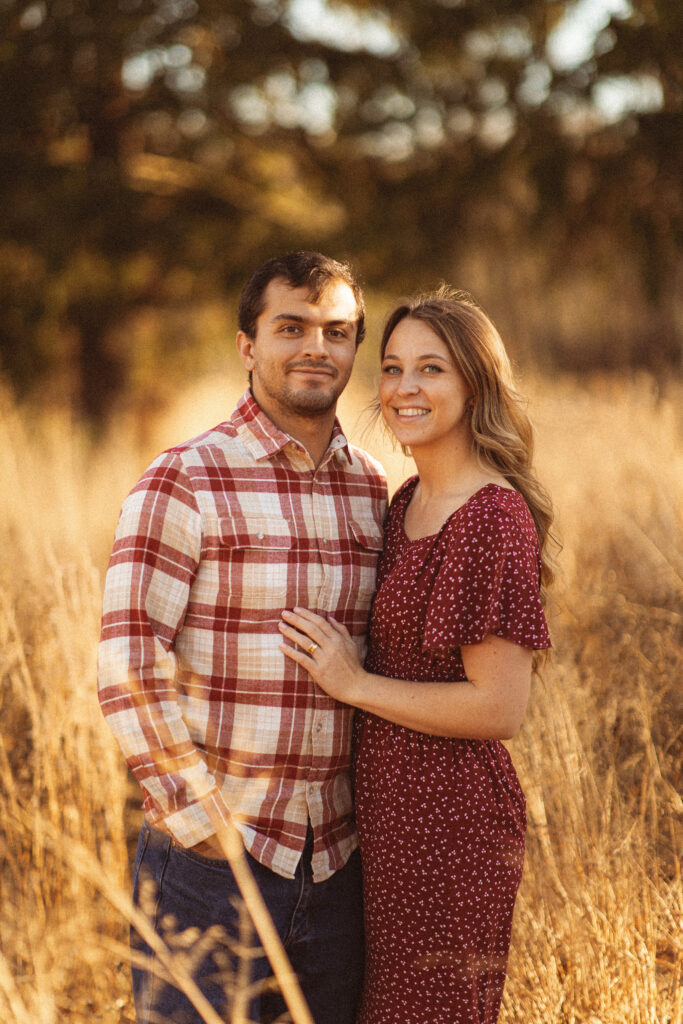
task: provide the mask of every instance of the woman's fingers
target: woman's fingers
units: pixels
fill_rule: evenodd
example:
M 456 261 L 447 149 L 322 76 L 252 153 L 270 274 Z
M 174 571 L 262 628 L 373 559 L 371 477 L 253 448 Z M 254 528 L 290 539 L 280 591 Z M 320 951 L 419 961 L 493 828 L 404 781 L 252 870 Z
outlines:
M 278 626 L 279 630 L 285 639 L 295 646 L 291 649 L 281 646 L 287 655 L 312 672 L 321 668 L 320 661 L 315 658 L 317 652 L 334 656 L 335 652 L 341 658 L 344 653 L 344 644 L 354 644 L 346 627 L 332 619 L 328 620 L 306 609 L 297 608 L 293 611 L 286 610 L 282 612 L 282 619 Z M 290 650 L 297 651 L 301 656 L 294 656 Z
M 332 617 L 324 617 L 307 609 L 296 607 L 291 611 L 285 609 L 282 613 L 282 617 L 303 631 L 310 635 L 309 625 L 317 627 L 323 634 L 332 637 L 335 633 L 351 637 L 345 626 Z
M 340 635 L 351 640 L 351 636 L 348 630 L 344 625 L 333 618 L 327 620 L 330 627 L 336 631 Z
M 315 668 L 315 664 L 312 658 L 296 647 L 290 646 L 282 642 L 279 646 L 281 651 L 289 658 L 310 671 L 311 669 Z
M 326 638 L 331 638 L 336 634 L 325 619 L 318 615 L 303 609 L 295 609 L 294 611 L 284 610 L 281 618 L 290 626 L 309 637 L 319 644 Z
M 320 644 L 311 633 L 305 633 L 292 627 L 286 623 L 280 622 L 278 626 L 280 633 L 292 642 L 310 653 L 314 652 L 309 648 L 316 646 L 320 646 Z M 320 635 L 319 640 L 323 639 Z

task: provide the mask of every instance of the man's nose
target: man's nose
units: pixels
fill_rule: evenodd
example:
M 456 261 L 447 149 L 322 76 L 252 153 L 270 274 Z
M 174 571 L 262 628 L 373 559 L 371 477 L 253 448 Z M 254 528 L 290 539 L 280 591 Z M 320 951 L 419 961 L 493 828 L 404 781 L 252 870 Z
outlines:
M 323 328 L 313 327 L 306 332 L 304 340 L 304 353 L 319 357 L 327 357 L 327 350 L 325 344 L 325 337 Z

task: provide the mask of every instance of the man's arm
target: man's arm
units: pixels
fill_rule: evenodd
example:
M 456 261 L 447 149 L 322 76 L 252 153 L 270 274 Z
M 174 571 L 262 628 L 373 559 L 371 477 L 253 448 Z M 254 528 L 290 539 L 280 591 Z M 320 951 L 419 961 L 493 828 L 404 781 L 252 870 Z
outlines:
M 230 814 L 201 751 L 195 745 L 179 708 L 177 682 L 178 664 L 173 644 L 185 618 L 190 591 L 201 558 L 201 521 L 195 498 L 179 456 L 166 453 L 153 464 L 124 502 L 105 582 L 103 614 L 98 664 L 98 692 L 102 711 L 130 767 L 170 834 L 183 846 L 191 846 L 224 829 Z

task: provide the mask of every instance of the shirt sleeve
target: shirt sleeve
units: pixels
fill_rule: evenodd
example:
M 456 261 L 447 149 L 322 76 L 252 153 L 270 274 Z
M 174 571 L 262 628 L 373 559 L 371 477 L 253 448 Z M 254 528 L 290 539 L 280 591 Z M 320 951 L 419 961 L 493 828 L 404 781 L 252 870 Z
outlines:
M 98 694 L 102 711 L 130 767 L 146 795 L 145 804 L 182 846 L 191 846 L 217 831 L 229 818 L 229 812 L 203 756 L 192 740 L 178 704 L 178 663 L 173 644 L 185 618 L 191 585 L 198 567 L 202 542 L 201 518 L 189 480 L 178 455 L 166 454 L 155 461 L 124 502 L 105 581 L 102 624 L 98 658 Z
M 518 523 L 514 517 L 494 508 L 482 510 L 474 522 L 468 521 L 466 529 L 456 522 L 444 536 L 441 562 L 428 603 L 423 650 L 441 652 L 483 641 L 488 634 L 494 634 L 531 649 L 543 649 L 552 646 L 540 598 L 540 556 L 534 529 Z

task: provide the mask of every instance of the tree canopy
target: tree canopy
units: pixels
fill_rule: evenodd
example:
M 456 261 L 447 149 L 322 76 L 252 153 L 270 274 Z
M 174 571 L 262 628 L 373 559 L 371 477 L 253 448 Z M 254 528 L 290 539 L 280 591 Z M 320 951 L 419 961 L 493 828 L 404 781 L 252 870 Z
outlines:
M 139 310 L 201 301 L 235 287 L 258 261 L 287 248 L 314 247 L 352 258 L 368 284 L 398 291 L 448 273 L 459 255 L 503 238 L 541 252 L 548 282 L 560 277 L 570 262 L 622 252 L 637 267 L 647 300 L 663 308 L 672 302 L 680 241 L 683 11 L 677 0 L 607 0 L 582 52 L 572 54 L 566 42 L 573 17 L 586 25 L 587 0 L 425 0 L 387 3 L 311 0 L 119 0 L 105 6 L 90 0 L 0 0 L 0 368 L 24 389 L 46 375 L 69 374 L 88 413 L 101 413 L 126 383 L 126 356 L 111 334 Z M 676 345 L 670 337 L 661 343 L 671 359 Z

